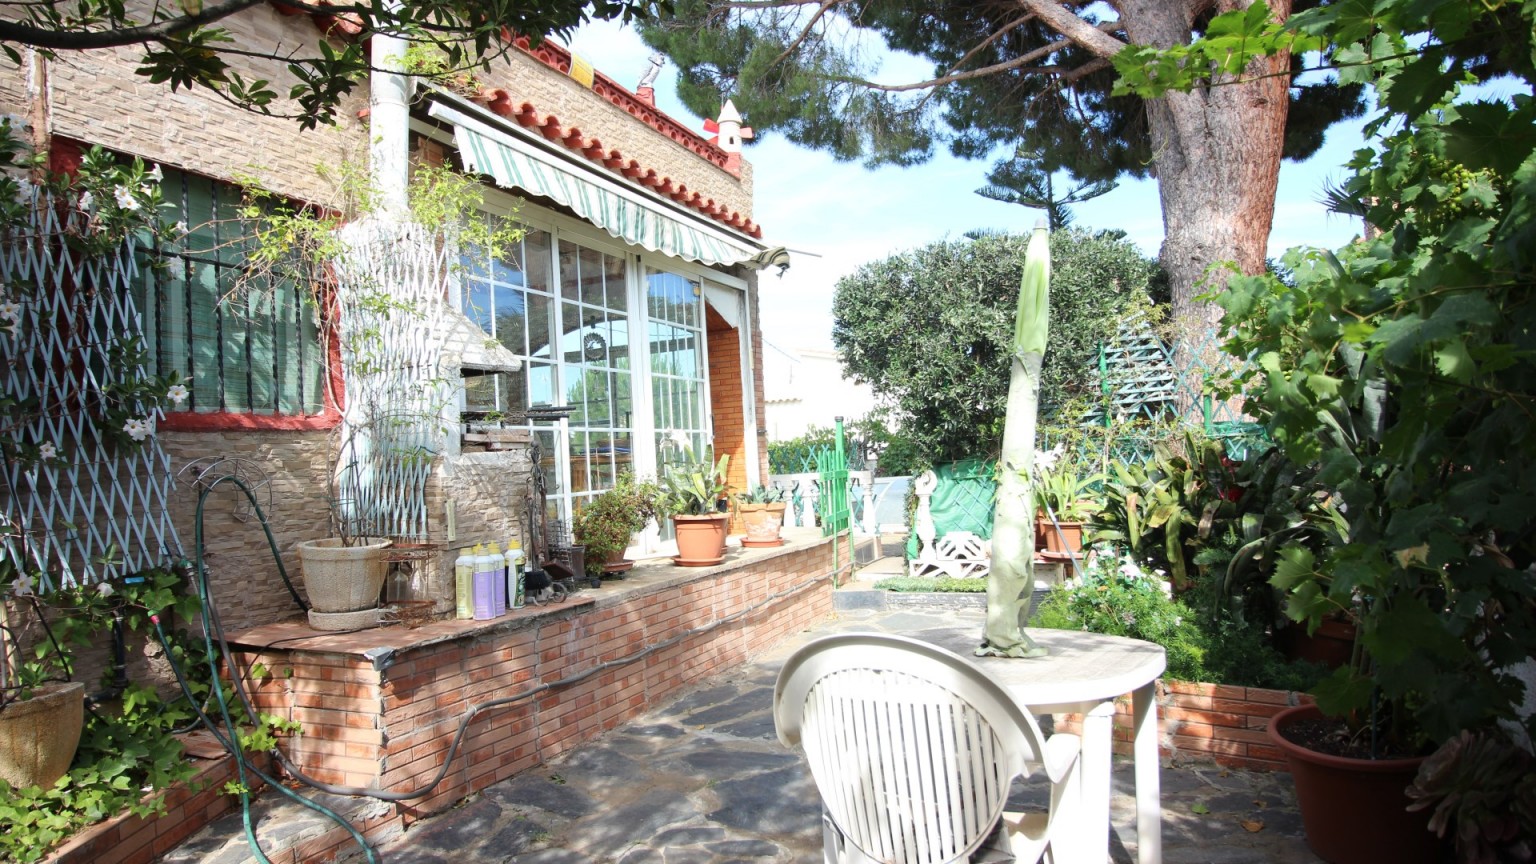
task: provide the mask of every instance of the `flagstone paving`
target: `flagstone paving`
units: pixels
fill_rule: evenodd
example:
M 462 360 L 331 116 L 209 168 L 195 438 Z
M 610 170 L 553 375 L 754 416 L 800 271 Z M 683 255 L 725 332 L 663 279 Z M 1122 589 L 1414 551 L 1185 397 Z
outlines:
M 842 630 L 871 630 L 911 634 L 973 618 L 980 633 L 980 610 L 850 610 L 749 664 L 704 683 L 692 692 L 559 759 L 491 787 L 454 810 L 425 820 L 378 853 L 388 864 L 478 864 L 483 861 L 528 864 L 723 864 L 730 862 L 811 862 L 820 860 L 820 811 L 816 792 L 800 755 L 778 745 L 770 715 L 774 677 L 790 651 L 812 637 Z M 1162 773 L 1166 864 L 1224 864 L 1318 862 L 1306 847 L 1288 775 L 1230 770 L 1209 766 L 1166 766 Z M 1130 762 L 1115 765 L 1111 850 L 1115 862 L 1133 862 L 1136 848 Z M 1044 808 L 1044 789 L 1033 788 L 1016 796 L 1015 806 Z

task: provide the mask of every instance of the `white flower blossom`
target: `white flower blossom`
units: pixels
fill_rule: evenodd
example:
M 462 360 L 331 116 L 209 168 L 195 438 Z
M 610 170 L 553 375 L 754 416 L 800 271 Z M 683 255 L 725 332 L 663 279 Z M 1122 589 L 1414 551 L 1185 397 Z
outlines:
M 123 431 L 136 441 L 142 441 L 153 432 L 152 426 L 148 420 L 141 418 L 134 418 L 127 421 L 123 427 Z
M 183 237 L 188 234 L 190 230 L 188 224 L 185 220 L 179 220 L 173 227 L 174 232 L 179 236 Z
M 17 597 L 29 596 L 34 593 L 35 585 L 35 580 L 30 575 L 20 575 L 12 582 L 11 589 L 11 593 Z
M 163 182 L 163 176 L 161 166 L 156 163 L 147 174 L 148 178 L 157 183 Z
M 189 395 L 189 391 L 187 387 L 179 383 L 168 388 L 167 397 L 171 402 L 178 405 L 185 401 Z
M 1046 474 L 1054 470 L 1057 463 L 1065 452 L 1064 444 L 1059 443 L 1049 451 L 1035 451 L 1034 464 L 1036 472 L 1040 474 Z
M 98 584 L 97 589 L 98 594 L 103 597 L 111 597 L 115 592 L 115 590 L 109 582 L 103 582 Z
M 39 446 L 39 458 L 44 461 L 49 461 L 57 457 L 58 451 L 56 446 L 50 442 L 45 442 Z
M 86 191 L 80 195 L 79 202 L 79 206 L 82 211 L 90 211 L 94 203 L 92 192 Z
M 21 304 L 14 301 L 0 302 L 0 318 L 12 323 L 18 322 L 22 308 Z
M 136 211 L 140 208 L 140 204 L 133 194 L 133 190 L 126 186 L 117 186 L 114 192 L 114 196 L 118 206 L 125 210 L 131 211 Z

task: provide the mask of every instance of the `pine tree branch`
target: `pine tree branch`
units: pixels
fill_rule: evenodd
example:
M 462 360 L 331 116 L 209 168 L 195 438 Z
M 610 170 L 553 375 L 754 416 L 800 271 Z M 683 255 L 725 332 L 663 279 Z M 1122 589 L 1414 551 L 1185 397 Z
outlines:
M 1126 43 L 1114 37 L 1102 26 L 1096 26 L 1055 0 L 1018 0 L 1020 5 L 1034 14 L 1043 22 L 1060 33 L 1072 42 L 1103 58 L 1110 58 L 1126 47 Z
M 105 30 L 85 31 L 60 30 L 19 21 L 0 20 L 0 42 L 20 43 L 48 50 L 85 50 L 125 46 L 164 39 L 177 33 L 217 21 L 246 9 L 262 4 L 267 0 L 226 0 L 204 7 L 199 13 L 171 18 L 149 24 Z
M 824 0 L 792 43 L 785 48 L 772 62 L 769 66 L 776 66 L 787 58 L 804 42 L 820 19 L 832 8 L 848 1 L 846 0 Z

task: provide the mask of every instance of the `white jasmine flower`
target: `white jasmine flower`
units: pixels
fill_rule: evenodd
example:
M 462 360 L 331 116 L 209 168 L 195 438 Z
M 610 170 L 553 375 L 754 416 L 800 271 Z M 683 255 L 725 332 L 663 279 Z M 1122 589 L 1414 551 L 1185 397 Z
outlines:
M 34 593 L 35 581 L 30 575 L 20 575 L 12 583 L 11 588 L 11 592 L 15 597 L 29 596 Z
M 19 303 L 12 301 L 7 301 L 0 304 L 0 318 L 12 322 L 18 322 L 22 307 Z
M 179 236 L 184 236 L 188 234 L 190 230 L 188 224 L 185 220 L 180 220 L 173 227 L 174 232 Z
M 180 404 L 188 398 L 189 392 L 187 387 L 179 383 L 168 388 L 167 397 L 173 404 Z
M 157 183 L 163 182 L 163 176 L 161 166 L 156 163 L 147 174 L 148 178 Z
M 44 461 L 49 461 L 57 457 L 57 448 L 52 442 L 46 442 L 39 446 L 39 458 Z
M 142 441 L 151 434 L 153 430 L 148 420 L 140 418 L 134 418 L 127 421 L 123 427 L 123 431 L 136 441 Z
M 133 190 L 125 186 L 117 186 L 114 193 L 115 200 L 120 208 L 130 211 L 137 211 L 140 205 L 138 201 L 133 194 Z
M 115 592 L 115 590 L 109 582 L 103 582 L 98 584 L 97 589 L 98 594 L 103 597 L 111 597 Z
M 80 209 L 84 211 L 89 211 L 93 208 L 94 201 L 92 193 L 87 190 L 80 195 L 79 202 Z

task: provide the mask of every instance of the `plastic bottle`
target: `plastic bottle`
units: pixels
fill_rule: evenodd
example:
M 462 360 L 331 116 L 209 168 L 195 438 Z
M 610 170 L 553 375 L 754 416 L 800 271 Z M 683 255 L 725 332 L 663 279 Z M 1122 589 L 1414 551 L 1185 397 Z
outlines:
M 486 620 L 496 617 L 495 608 L 495 598 L 496 594 L 494 574 L 491 568 L 490 558 L 486 553 L 482 543 L 475 547 L 472 555 L 473 578 L 474 620 Z
M 526 602 L 525 593 L 525 574 L 523 564 L 523 552 L 519 541 L 513 539 L 508 541 L 505 556 L 508 562 L 508 576 L 510 587 L 509 593 L 512 608 L 523 608 Z
M 459 556 L 455 561 L 455 597 L 456 619 L 472 619 L 474 615 L 473 585 L 474 563 L 470 548 L 462 548 Z
M 506 612 L 506 597 L 504 573 L 504 557 L 494 544 L 485 544 L 482 553 L 482 562 L 480 568 L 486 572 L 492 587 L 492 617 L 499 617 Z

